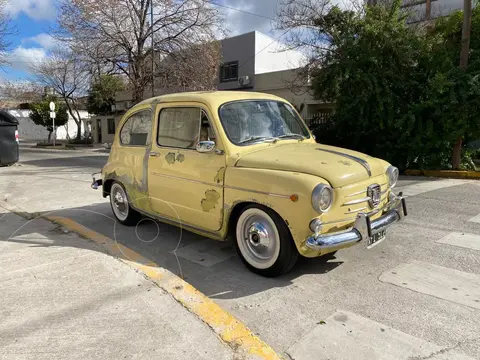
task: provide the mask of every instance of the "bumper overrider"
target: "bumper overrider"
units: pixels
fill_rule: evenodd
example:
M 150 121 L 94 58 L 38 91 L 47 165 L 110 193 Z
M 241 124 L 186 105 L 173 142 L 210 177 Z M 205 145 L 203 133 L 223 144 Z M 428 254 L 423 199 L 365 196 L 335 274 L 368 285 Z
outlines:
M 307 247 L 314 250 L 326 250 L 336 248 L 340 248 L 352 245 L 363 240 L 367 240 L 372 236 L 386 229 L 395 223 L 402 220 L 407 214 L 406 204 L 401 192 L 398 196 L 391 193 L 389 201 L 384 207 L 382 216 L 374 220 L 370 220 L 369 214 L 359 213 L 356 218 L 352 229 L 344 231 L 322 234 L 314 234 L 309 237 L 306 242 Z
M 95 190 L 96 190 L 100 187 L 98 186 L 102 186 L 103 180 L 101 178 L 101 172 L 97 172 L 92 174 L 92 179 L 91 188 Z M 98 174 L 100 175 L 100 179 L 96 179 L 96 175 Z

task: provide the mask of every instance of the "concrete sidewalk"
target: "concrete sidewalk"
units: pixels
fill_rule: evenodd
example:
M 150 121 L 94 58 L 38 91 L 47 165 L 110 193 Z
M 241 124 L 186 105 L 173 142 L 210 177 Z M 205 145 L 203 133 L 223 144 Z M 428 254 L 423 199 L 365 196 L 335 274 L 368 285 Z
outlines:
M 160 288 L 124 263 L 106 254 L 99 245 L 42 219 L 29 221 L 0 209 L 0 337 L 0 359 L 194 359 L 238 359 L 231 348 L 224 344 L 210 328 Z

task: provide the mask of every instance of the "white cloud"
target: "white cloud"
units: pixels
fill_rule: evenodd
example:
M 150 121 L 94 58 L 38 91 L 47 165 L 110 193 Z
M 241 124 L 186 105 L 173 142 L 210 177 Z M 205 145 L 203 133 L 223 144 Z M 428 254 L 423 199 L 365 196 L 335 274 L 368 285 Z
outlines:
M 39 63 L 45 59 L 47 55 L 46 50 L 42 48 L 25 48 L 20 46 L 16 48 L 6 56 L 6 59 L 12 68 L 18 70 L 29 72 L 31 66 Z
M 55 0 L 8 0 L 5 9 L 6 13 L 13 17 L 17 16 L 22 12 L 28 16 L 33 19 L 40 20 L 54 20 L 56 17 Z
M 282 33 L 274 30 L 277 14 L 283 1 L 277 0 L 214 0 L 215 3 L 225 5 L 225 7 L 218 7 L 226 15 L 226 26 L 229 31 L 229 36 L 233 36 L 256 30 L 275 38 L 280 37 Z M 330 3 L 335 4 L 342 8 L 352 8 L 352 4 L 356 3 L 360 4 L 363 0 L 331 0 Z M 248 12 L 261 16 L 255 16 L 244 12 Z M 320 7 L 321 0 L 318 1 Z M 235 10 L 230 8 L 238 9 Z
M 29 38 L 22 39 L 22 44 L 35 44 L 39 45 L 45 49 L 48 50 L 53 50 L 59 45 L 57 40 L 50 35 L 46 33 L 41 33 L 37 35 Z
M 227 20 L 227 26 L 226 26 L 230 36 L 233 36 L 256 30 L 271 36 L 275 36 L 276 32 L 272 29 L 274 25 L 274 21 L 270 20 L 276 18 L 277 9 L 279 5 L 279 0 L 240 0 L 224 0 L 223 5 L 240 10 L 260 15 L 262 16 L 256 16 L 224 7 L 218 7 L 225 13 Z M 223 3 L 217 0 L 216 3 Z

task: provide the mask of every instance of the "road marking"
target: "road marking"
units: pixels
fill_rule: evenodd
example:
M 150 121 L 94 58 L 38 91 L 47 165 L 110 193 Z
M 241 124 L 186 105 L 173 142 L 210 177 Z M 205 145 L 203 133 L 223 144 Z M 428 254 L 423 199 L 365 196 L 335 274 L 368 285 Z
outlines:
M 171 253 L 198 264 L 206 267 L 210 267 L 227 260 L 234 256 L 235 252 L 231 248 L 231 244 L 222 244 L 217 241 L 209 239 L 201 241 L 197 241 L 187 246 L 179 248 L 175 251 L 171 251 Z
M 464 184 L 469 182 L 468 180 L 450 179 L 441 179 L 443 180 L 429 181 L 422 181 L 422 182 L 402 187 L 399 184 L 398 190 L 403 192 L 403 196 L 413 196 L 432 191 L 448 187 Z
M 249 358 L 262 359 L 280 359 L 273 349 L 252 333 L 245 324 L 223 309 L 211 299 L 177 276 L 148 259 L 121 244 L 70 219 L 56 216 L 44 216 L 49 220 L 62 226 L 100 245 L 109 253 L 138 271 L 142 272 L 156 284 L 203 321 L 225 342 L 234 350 Z
M 473 359 L 447 348 L 443 348 L 437 345 L 415 337 L 377 322 L 347 311 L 338 311 L 318 325 L 298 342 L 288 349 L 287 353 L 294 359 L 327 359 L 346 360 L 354 359 L 359 360 L 386 359 L 390 360 L 427 358 L 432 359 L 469 360 Z
M 476 250 L 480 250 L 480 235 L 465 233 L 452 232 L 439 240 L 435 242 L 439 243 L 451 245 Z
M 385 271 L 378 280 L 388 283 L 449 301 L 475 308 L 480 310 L 480 276 L 475 274 L 463 272 L 458 270 L 443 267 L 436 265 L 419 262 L 402 264 L 391 270 Z
M 480 223 L 480 214 L 479 214 L 474 217 L 468 220 L 471 222 Z

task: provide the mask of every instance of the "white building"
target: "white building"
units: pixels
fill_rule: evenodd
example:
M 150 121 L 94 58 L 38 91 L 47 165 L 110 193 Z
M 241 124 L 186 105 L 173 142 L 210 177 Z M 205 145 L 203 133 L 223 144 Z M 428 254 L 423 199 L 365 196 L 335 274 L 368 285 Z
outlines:
M 12 110 L 7 110 L 10 114 L 17 118 L 19 122 L 18 128 L 20 141 L 45 141 L 48 137 L 48 131 L 44 127 L 34 124 L 32 120 L 29 118 L 30 110 L 26 110 L 10 109 Z M 69 114 L 69 120 L 66 125 L 57 128 L 57 135 L 56 139 L 61 140 L 65 140 L 68 138 L 72 139 L 76 137 L 77 133 L 77 125 L 73 119 Z M 85 129 L 89 129 L 88 123 L 90 118 L 90 116 L 87 111 L 79 111 L 82 122 L 82 134 L 85 134 Z

